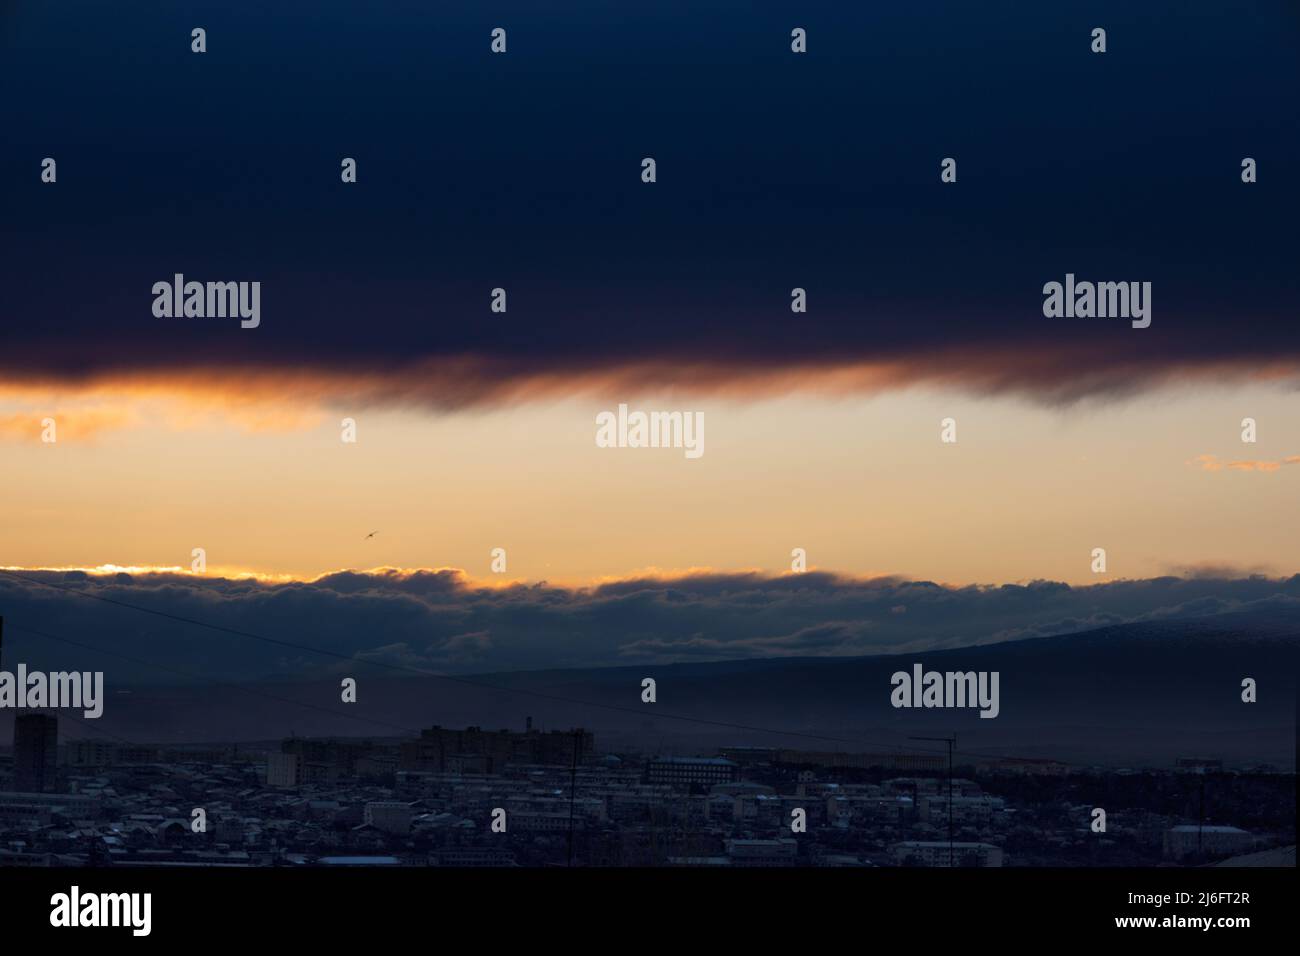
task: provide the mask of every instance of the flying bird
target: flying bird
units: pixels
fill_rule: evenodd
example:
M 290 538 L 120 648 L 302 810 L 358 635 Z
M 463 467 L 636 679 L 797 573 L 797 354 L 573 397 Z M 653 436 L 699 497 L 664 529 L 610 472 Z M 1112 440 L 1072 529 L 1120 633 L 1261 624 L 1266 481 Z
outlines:
M 368 534 L 364 540 L 368 540 L 373 537 L 378 533 L 376 532 L 372 532 Z

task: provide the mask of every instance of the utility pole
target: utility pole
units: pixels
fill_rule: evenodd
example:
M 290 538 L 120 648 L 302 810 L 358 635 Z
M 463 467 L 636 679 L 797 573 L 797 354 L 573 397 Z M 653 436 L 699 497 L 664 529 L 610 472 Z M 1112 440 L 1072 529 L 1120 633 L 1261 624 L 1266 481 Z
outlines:
M 1203 832 L 1205 817 L 1205 782 L 1206 768 L 1202 767 L 1200 771 L 1199 803 L 1198 824 L 1198 838 L 1197 853 L 1199 858 L 1203 851 Z
M 946 742 L 948 750 L 948 823 L 949 863 L 951 869 L 954 865 L 953 816 L 953 759 L 956 736 L 954 734 L 947 737 L 912 737 L 908 739 L 924 741 Z
M 574 828 L 574 808 L 576 793 L 576 774 L 583 731 L 578 727 L 574 732 L 574 746 L 571 773 L 571 792 L 567 852 L 567 866 L 572 867 Z

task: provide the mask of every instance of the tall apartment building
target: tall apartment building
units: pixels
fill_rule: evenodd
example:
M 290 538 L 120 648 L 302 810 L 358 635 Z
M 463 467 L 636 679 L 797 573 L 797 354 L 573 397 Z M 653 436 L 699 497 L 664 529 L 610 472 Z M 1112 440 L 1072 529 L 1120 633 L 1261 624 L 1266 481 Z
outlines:
M 54 784 L 57 765 L 57 718 L 51 715 L 39 714 L 22 714 L 15 719 L 14 742 L 14 785 L 17 792 L 39 793 L 51 790 Z

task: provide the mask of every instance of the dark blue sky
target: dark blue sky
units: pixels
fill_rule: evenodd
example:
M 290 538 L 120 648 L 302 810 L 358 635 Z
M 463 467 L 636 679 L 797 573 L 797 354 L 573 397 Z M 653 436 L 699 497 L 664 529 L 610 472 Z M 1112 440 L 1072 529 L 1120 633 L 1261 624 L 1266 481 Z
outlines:
M 1074 368 L 1132 360 L 1140 368 L 1224 358 L 1300 360 L 1296 258 L 1300 14 L 1294 4 L 1174 3 L 654 3 L 380 3 L 175 4 L 7 3 L 0 14 L 0 83 L 6 92 L 0 188 L 4 299 L 0 377 L 184 367 L 301 366 L 382 373 L 412 359 L 469 354 L 505 360 L 510 370 L 605 368 L 645 357 L 745 364 L 911 357 L 941 347 L 967 347 L 1015 369 L 1025 351 L 1078 357 Z M 177 271 L 195 279 L 262 281 L 262 327 L 251 333 L 228 321 L 155 319 L 149 287 Z M 1072 271 L 1082 278 L 1153 282 L 1153 327 L 1139 332 L 1116 320 L 1045 320 L 1041 285 Z M 359 160 L 359 184 L 339 183 L 340 157 Z M 509 289 L 509 313 L 487 311 L 492 286 Z M 789 313 L 791 287 L 808 288 L 809 314 Z M 939 160 L 957 157 L 959 183 L 939 184 Z M 38 182 L 42 157 L 58 159 L 58 185 Z M 809 54 L 789 52 L 791 27 L 808 29 Z M 508 29 L 509 53 L 489 53 L 489 30 Z M 1241 157 L 1258 159 L 1260 182 L 1240 183 Z M 209 53 L 190 53 L 191 27 L 207 28 Z M 641 157 L 656 157 L 659 182 L 640 183 Z M 1108 29 L 1108 53 L 1089 52 L 1092 27 Z

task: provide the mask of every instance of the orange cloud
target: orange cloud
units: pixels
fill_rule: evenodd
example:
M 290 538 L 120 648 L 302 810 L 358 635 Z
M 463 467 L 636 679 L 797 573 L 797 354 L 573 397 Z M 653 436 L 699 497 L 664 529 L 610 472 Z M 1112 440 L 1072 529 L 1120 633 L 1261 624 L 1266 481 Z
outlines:
M 47 440 L 44 436 L 52 435 L 56 442 L 65 439 L 80 442 L 92 441 L 104 432 L 124 428 L 136 423 L 137 416 L 132 409 L 121 407 L 75 407 L 10 413 L 0 416 L 0 440 L 40 443 Z
M 184 377 L 177 379 L 153 378 L 103 379 L 71 386 L 48 383 L 0 383 L 0 409 L 8 406 L 19 410 L 0 413 L 0 441 L 42 441 L 46 418 L 54 420 L 56 439 L 85 442 L 109 431 L 151 425 L 180 431 L 212 426 L 232 425 L 248 432 L 282 432 L 308 429 L 317 426 L 325 413 L 318 397 L 309 393 L 306 401 L 290 401 L 291 382 L 281 382 L 279 387 L 242 388 L 238 382 L 221 382 L 214 379 Z
M 451 412 L 468 409 L 515 406 L 535 402 L 654 393 L 667 400 L 703 397 L 752 401 L 794 394 L 833 398 L 876 394 L 915 386 L 951 388 L 979 395 L 1018 395 L 1040 403 L 1062 405 L 1091 397 L 1106 399 L 1213 375 L 1220 380 L 1273 383 L 1300 380 L 1300 365 L 1293 361 L 1158 361 L 1116 357 L 1100 347 L 1088 348 L 1075 344 L 1069 348 L 1026 347 L 1017 351 L 969 346 L 942 347 L 863 360 L 824 359 L 796 362 L 738 356 L 704 359 L 681 357 L 615 361 L 505 359 L 470 355 L 418 360 L 376 368 L 372 364 L 283 366 L 223 363 L 137 370 L 115 368 L 73 377 L 8 370 L 0 374 L 0 410 L 13 405 L 27 412 L 57 405 L 81 418 L 89 430 L 150 422 L 179 431 L 224 423 L 249 431 L 307 430 L 336 415 L 376 408 Z M 21 414 L 9 429 L 0 428 L 0 438 L 26 435 L 27 421 Z
M 1287 456 L 1280 461 L 1256 460 L 1241 460 L 1221 461 L 1214 454 L 1203 454 L 1186 463 L 1202 470 L 1214 472 L 1226 469 L 1240 471 L 1276 472 L 1285 464 L 1300 464 L 1300 455 Z
M 857 360 L 831 356 L 801 361 L 736 355 L 703 359 L 688 355 L 649 359 L 573 359 L 503 358 L 480 355 L 445 356 L 375 366 L 373 362 L 308 364 L 294 367 L 225 363 L 133 369 L 113 368 L 75 377 L 9 370 L 0 371 L 0 402 L 8 397 L 46 400 L 57 393 L 83 397 L 187 400 L 197 410 L 255 423 L 266 417 L 269 406 L 280 410 L 267 419 L 277 427 L 290 420 L 284 408 L 316 410 L 378 406 L 452 411 L 469 407 L 506 406 L 536 401 L 653 392 L 658 395 L 704 396 L 753 400 L 795 393 L 835 396 L 876 393 L 919 385 L 957 388 L 979 394 L 1020 394 L 1045 403 L 1067 403 L 1091 396 L 1121 395 L 1204 377 L 1250 382 L 1300 381 L 1300 362 L 1290 359 L 1173 360 L 1115 356 L 1100 344 L 1090 347 L 1077 342 L 1059 347 L 990 348 L 978 346 L 936 347 Z

